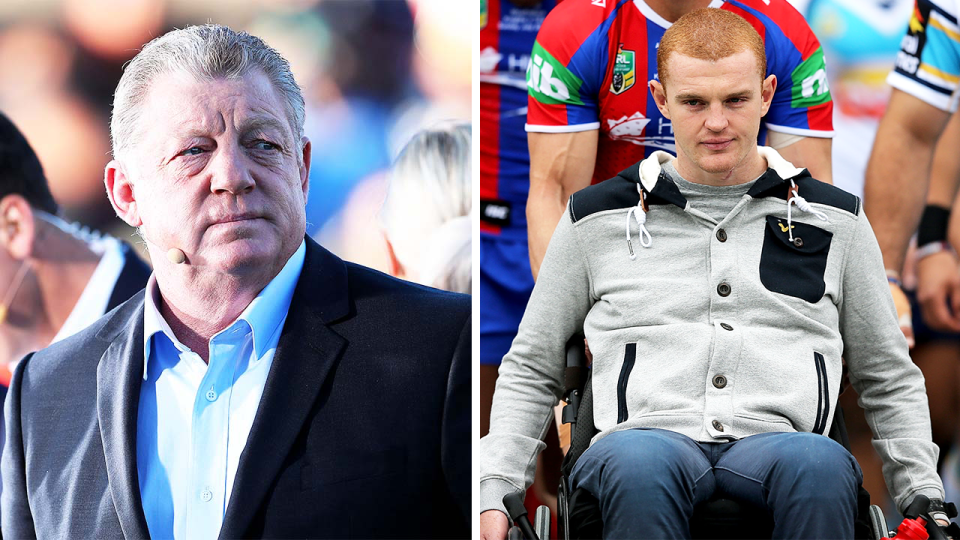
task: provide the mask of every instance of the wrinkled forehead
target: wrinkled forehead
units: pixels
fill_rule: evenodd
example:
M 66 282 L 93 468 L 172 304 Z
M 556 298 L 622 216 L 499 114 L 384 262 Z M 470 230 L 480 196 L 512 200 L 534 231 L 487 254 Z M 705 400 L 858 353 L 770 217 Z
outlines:
M 291 113 L 280 93 L 261 70 L 253 69 L 239 77 L 203 77 L 181 70 L 162 73 L 155 77 L 143 103 L 143 112 L 140 119 L 136 141 L 150 139 L 152 133 L 170 136 L 185 131 L 197 132 L 220 133 L 227 129 L 272 128 L 290 142 L 294 137 Z

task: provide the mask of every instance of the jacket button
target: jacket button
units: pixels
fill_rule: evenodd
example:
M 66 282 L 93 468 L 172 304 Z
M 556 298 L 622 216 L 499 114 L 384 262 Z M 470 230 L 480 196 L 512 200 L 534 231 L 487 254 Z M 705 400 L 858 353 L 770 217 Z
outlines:
M 720 325 L 722 329 L 729 331 L 733 331 L 733 327 L 727 323 L 721 323 Z
M 731 291 L 730 285 L 725 282 L 718 284 L 717 290 L 718 294 L 722 297 L 726 297 L 730 295 Z
M 716 233 L 716 238 L 721 242 L 725 242 L 727 239 L 727 234 L 724 229 L 719 229 Z
M 713 378 L 713 384 L 716 388 L 721 389 L 725 387 L 727 383 L 727 379 L 722 375 L 718 375 Z
M 722 424 L 717 420 L 713 420 L 712 425 L 715 430 L 722 432 L 724 431 L 724 428 Z
M 794 244 L 797 248 L 801 248 L 804 244 L 802 238 L 796 237 L 793 242 Z

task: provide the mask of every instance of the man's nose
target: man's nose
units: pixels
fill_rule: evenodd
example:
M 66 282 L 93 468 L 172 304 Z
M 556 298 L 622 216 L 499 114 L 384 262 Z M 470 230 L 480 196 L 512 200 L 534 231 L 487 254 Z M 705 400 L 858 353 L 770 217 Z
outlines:
M 229 193 L 235 195 L 247 194 L 255 188 L 255 182 L 245 161 L 245 157 L 240 149 L 233 146 L 223 145 L 218 148 L 211 164 L 211 191 L 216 194 Z
M 715 132 L 719 132 L 726 128 L 728 124 L 723 105 L 718 103 L 715 103 L 710 105 L 705 123 L 705 127 L 710 130 Z

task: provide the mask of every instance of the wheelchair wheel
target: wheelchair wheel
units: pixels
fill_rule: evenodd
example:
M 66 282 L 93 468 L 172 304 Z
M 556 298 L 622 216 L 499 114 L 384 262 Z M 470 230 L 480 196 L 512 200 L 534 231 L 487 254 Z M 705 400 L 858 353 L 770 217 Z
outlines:
M 871 528 L 871 532 L 873 536 L 873 540 L 881 540 L 889 535 L 886 529 L 886 522 L 882 511 L 878 505 L 871 505 L 869 508 L 869 517 Z
M 561 476 L 558 492 L 557 510 L 558 516 L 557 515 L 558 538 L 561 540 L 569 540 L 569 497 L 569 488 L 567 476 Z

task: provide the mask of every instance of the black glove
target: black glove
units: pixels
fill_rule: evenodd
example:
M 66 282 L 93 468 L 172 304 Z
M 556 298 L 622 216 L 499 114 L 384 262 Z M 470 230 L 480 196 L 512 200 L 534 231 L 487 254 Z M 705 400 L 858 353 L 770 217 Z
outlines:
M 948 540 L 952 538 L 960 539 L 960 526 L 950 520 L 958 515 L 956 506 L 952 503 L 946 503 L 939 499 L 930 499 L 923 495 L 917 495 L 904 512 L 904 518 L 915 519 L 919 516 L 924 517 L 930 540 Z M 943 526 L 937 523 L 937 519 L 949 522 L 949 526 Z

